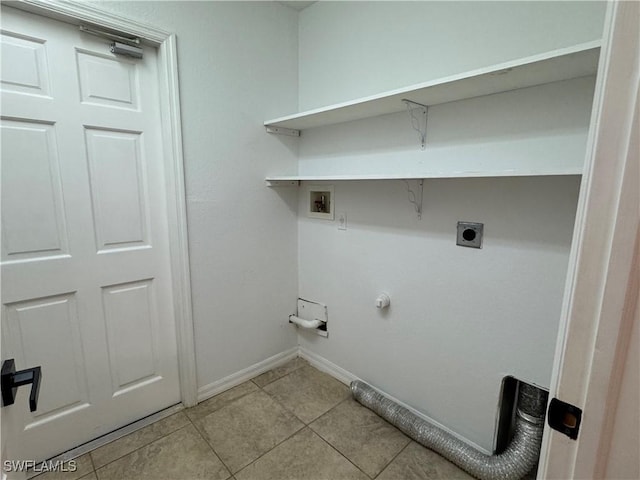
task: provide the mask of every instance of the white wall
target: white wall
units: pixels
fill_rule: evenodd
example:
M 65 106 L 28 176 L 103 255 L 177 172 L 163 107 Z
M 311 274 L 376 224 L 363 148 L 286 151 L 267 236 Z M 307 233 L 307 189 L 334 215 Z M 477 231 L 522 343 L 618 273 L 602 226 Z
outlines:
M 566 171 L 579 172 L 583 163 L 595 78 L 590 76 L 576 79 L 433 106 L 428 109 L 427 148 L 422 152 L 418 134 L 412 127 L 410 116 L 406 111 L 304 131 L 299 144 L 299 174 L 304 175 L 341 174 L 400 174 L 404 172 L 429 175 L 472 172 L 549 172 Z
M 265 135 L 262 124 L 265 119 L 599 37 L 604 9 L 600 3 L 318 2 L 300 13 L 271 2 L 101 2 L 102 7 L 178 33 L 198 381 L 202 387 L 295 345 L 295 335 L 285 321 L 297 295 L 328 303 L 331 323 L 329 339 L 301 336 L 299 343 L 435 418 L 488 451 L 492 446 L 498 384 L 503 375 L 513 374 L 545 385 L 549 374 L 579 181 L 576 177 L 426 181 L 423 221 L 416 221 L 403 182 L 335 183 L 337 209 L 348 213 L 348 231 L 338 232 L 335 223 L 308 219 L 300 212 L 304 197 L 297 204 L 295 189 L 265 189 L 263 179 L 266 173 L 296 172 L 298 139 Z M 398 144 L 386 143 L 392 132 L 386 128 L 387 119 L 372 130 L 345 126 L 345 134 L 336 133 L 337 144 L 347 147 L 355 137 L 350 160 L 343 150 L 322 153 L 336 146 L 311 135 L 300 139 L 301 168 L 341 155 L 350 166 L 376 159 L 383 152 L 404 163 L 415 146 L 404 126 Z M 502 137 L 498 124 L 477 113 L 476 99 L 458 103 L 477 121 L 466 126 L 480 136 L 467 142 L 450 129 L 440 128 L 437 120 L 429 140 L 439 139 L 443 148 L 461 143 L 471 152 L 480 144 L 507 157 L 514 145 L 531 140 L 531 134 L 523 134 L 527 109 L 521 108 L 517 127 Z M 584 115 L 587 81 L 565 94 L 576 99 L 577 106 L 563 111 L 566 95 L 555 102 L 561 117 L 537 128 L 551 146 L 558 135 L 558 146 L 571 156 L 580 148 L 587 120 Z M 454 246 L 455 223 L 458 219 L 485 222 L 485 245 L 481 251 Z M 383 289 L 392 295 L 392 309 L 385 315 L 373 309 L 373 299 Z M 441 128 L 462 117 L 455 104 L 440 109 Z M 535 140 L 526 148 L 528 156 L 545 157 L 550 148 L 537 150 Z M 517 93 L 507 105 L 526 98 L 527 93 Z M 389 120 L 399 132 L 400 116 Z M 552 97 L 561 90 L 549 86 Z
M 605 2 L 533 1 L 501 1 L 495 2 L 473 1 L 420 1 L 342 2 L 320 1 L 300 12 L 299 35 L 299 85 L 300 111 L 352 99 L 510 60 L 598 39 L 601 35 Z
M 300 297 L 327 303 L 331 330 L 327 339 L 311 334 L 301 335 L 300 344 L 433 418 L 487 450 L 491 450 L 500 381 L 507 374 L 548 387 L 579 184 L 577 177 L 426 180 L 424 188 L 424 214 L 419 221 L 407 199 L 406 186 L 400 181 L 334 182 L 336 210 L 347 212 L 348 231 L 338 231 L 336 222 L 308 219 L 301 212 L 299 228 Z M 485 226 L 484 246 L 479 250 L 455 246 L 456 221 L 482 221 Z M 389 292 L 393 303 L 388 312 L 379 312 L 374 305 L 374 298 L 382 291 Z M 301 198 L 300 210 L 307 205 Z
M 579 186 L 579 177 L 532 177 L 526 178 L 426 180 L 423 220 L 417 221 L 402 181 L 335 182 L 335 210 L 347 213 L 348 231 L 337 231 L 337 223 L 306 218 L 306 196 L 299 198 L 299 295 L 328 305 L 330 338 L 301 334 L 300 345 L 351 372 L 433 418 L 487 451 L 492 449 L 500 381 L 505 374 L 548 387 Z M 461 2 L 320 2 L 300 12 L 299 88 L 301 109 L 342 101 L 460 71 L 596 39 L 600 36 L 605 6 L 598 3 Z M 577 165 L 583 160 L 594 79 L 577 80 L 431 108 L 426 152 L 421 152 L 407 117 L 399 114 L 306 132 L 300 140 L 300 173 L 317 173 L 329 167 L 333 173 L 351 173 L 360 168 L 414 169 L 430 161 L 469 164 L 498 158 L 502 162 L 548 162 L 566 159 Z M 456 221 L 476 221 L 485 223 L 484 247 L 480 251 L 455 246 Z M 390 292 L 393 307 L 385 314 L 374 309 L 374 299 L 380 291 Z
M 198 384 L 202 387 L 296 345 L 295 334 L 287 323 L 287 314 L 294 310 L 297 289 L 295 192 L 276 192 L 263 186 L 268 168 L 293 169 L 298 150 L 292 138 L 275 139 L 265 134 L 262 121 L 297 110 L 297 12 L 274 2 L 100 2 L 100 7 L 177 33 L 187 201 Z

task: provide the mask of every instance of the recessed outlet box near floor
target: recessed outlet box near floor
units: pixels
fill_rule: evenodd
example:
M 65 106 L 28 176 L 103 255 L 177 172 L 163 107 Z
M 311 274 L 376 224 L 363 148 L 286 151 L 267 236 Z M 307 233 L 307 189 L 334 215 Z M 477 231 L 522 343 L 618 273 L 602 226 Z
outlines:
M 330 220 L 334 220 L 334 207 L 333 203 L 334 195 L 334 190 L 332 185 L 322 186 L 316 185 L 314 186 L 309 186 L 308 193 L 308 207 L 307 216 L 313 218 L 318 218 Z

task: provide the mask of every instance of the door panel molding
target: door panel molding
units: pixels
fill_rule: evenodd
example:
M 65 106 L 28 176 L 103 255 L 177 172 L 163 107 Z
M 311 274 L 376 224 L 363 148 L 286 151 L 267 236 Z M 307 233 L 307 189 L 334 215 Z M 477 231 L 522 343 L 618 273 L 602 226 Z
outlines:
M 197 388 L 194 334 L 192 312 L 185 187 L 177 58 L 176 35 L 158 28 L 117 15 L 83 3 L 65 0 L 23 0 L 19 2 L 6 2 L 8 6 L 76 25 L 87 23 L 139 37 L 146 44 L 156 47 L 158 51 L 159 86 L 160 90 L 162 127 L 167 197 L 167 206 L 172 288 L 176 329 L 181 401 L 186 408 L 197 404 Z

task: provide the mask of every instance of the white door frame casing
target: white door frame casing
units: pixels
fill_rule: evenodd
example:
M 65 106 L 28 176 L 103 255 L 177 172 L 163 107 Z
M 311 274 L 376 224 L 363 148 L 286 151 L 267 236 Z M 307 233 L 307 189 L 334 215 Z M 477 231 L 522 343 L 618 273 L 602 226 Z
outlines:
M 179 93 L 176 35 L 159 29 L 100 9 L 84 3 L 65 0 L 22 0 L 18 2 L 7 2 L 5 5 L 75 25 L 87 24 L 121 32 L 140 38 L 146 44 L 158 48 L 158 59 L 161 118 L 166 183 L 168 224 L 172 286 L 176 332 L 181 401 L 186 408 L 197 404 L 197 388 L 194 335 L 192 312 L 185 187 Z
M 633 304 L 637 295 L 637 261 L 634 256 L 639 228 L 639 185 L 637 139 L 638 132 L 633 127 L 638 115 L 640 75 L 640 46 L 638 20 L 640 16 L 640 3 L 615 1 L 608 6 L 586 158 L 558 338 L 549 395 L 583 408 L 583 420 L 577 440 L 573 440 L 547 427 L 543 438 L 538 478 L 604 478 L 620 379 L 633 322 Z

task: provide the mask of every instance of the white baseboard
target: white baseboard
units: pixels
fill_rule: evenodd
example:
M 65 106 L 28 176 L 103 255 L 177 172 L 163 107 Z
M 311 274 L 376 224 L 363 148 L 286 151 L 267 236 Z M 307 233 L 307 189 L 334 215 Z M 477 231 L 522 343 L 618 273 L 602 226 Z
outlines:
M 321 356 L 302 347 L 299 347 L 299 356 L 310 363 L 313 366 L 319 370 L 328 374 L 342 383 L 349 385 L 354 380 L 360 380 L 357 376 L 333 363 Z
M 293 359 L 298 357 L 299 351 L 298 347 L 293 348 L 277 354 L 253 365 L 221 379 L 209 384 L 198 388 L 197 398 L 199 403 L 209 398 L 229 389 L 283 364 Z
M 321 356 L 300 346 L 299 356 L 307 361 L 316 368 L 330 375 L 339 381 L 348 385 L 354 380 L 362 380 L 354 374 L 333 363 Z M 372 385 L 366 383 L 379 393 L 392 401 L 405 408 L 420 418 L 433 425 L 450 434 L 462 442 L 487 455 L 491 455 L 493 453 L 455 432 L 421 412 L 401 401 Z

